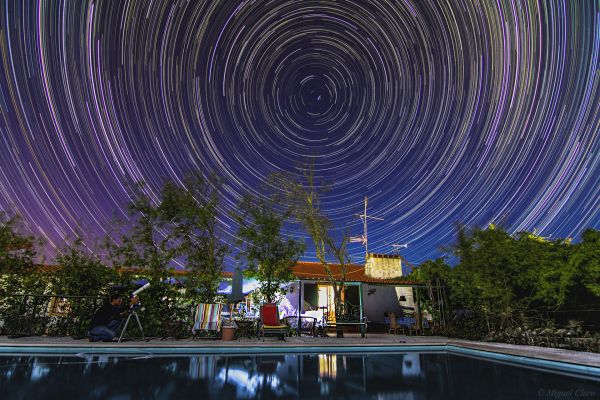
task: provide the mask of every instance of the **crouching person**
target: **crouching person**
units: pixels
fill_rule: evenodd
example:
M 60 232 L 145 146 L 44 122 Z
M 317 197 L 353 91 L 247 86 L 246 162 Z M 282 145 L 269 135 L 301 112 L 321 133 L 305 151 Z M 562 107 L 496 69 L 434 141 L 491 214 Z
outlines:
M 123 299 L 120 294 L 114 294 L 110 297 L 110 301 L 101 306 L 95 313 L 91 321 L 89 334 L 90 336 L 90 341 L 112 341 L 113 339 L 119 332 L 123 323 L 124 317 L 126 317 L 128 312 L 128 307 L 123 305 Z

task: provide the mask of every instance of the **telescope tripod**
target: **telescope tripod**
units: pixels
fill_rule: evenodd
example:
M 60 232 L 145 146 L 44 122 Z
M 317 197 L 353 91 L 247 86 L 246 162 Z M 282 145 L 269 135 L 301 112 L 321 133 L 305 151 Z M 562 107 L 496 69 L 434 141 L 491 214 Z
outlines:
M 118 341 L 120 343 L 125 333 L 132 316 L 134 316 L 137 322 L 139 328 L 142 335 L 143 340 L 146 340 L 142 326 L 138 315 L 136 310 L 134 308 L 129 314 L 126 321 L 124 326 L 121 332 L 121 334 Z

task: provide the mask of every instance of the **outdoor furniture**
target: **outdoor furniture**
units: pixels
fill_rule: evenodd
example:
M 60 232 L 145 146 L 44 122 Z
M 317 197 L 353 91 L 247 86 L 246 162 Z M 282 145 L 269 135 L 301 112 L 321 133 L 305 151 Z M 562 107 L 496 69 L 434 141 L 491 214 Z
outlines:
M 412 336 L 412 332 L 415 332 L 415 336 L 417 333 L 417 323 L 415 318 L 411 317 L 402 317 L 398 323 L 402 328 L 403 329 L 407 329 L 408 331 L 409 336 Z
M 340 329 L 344 326 L 352 326 L 357 327 L 360 331 L 362 338 L 366 338 L 367 324 L 366 317 L 360 317 L 360 309 L 359 307 L 348 302 L 341 302 L 335 304 L 335 320 L 327 320 L 327 327 L 335 327 L 337 332 L 337 337 L 343 337 L 343 331 Z
M 397 334 L 399 329 L 402 329 L 402 327 L 398 324 L 395 313 L 389 313 L 389 320 L 390 320 L 388 332 L 389 333 Z
M 279 318 L 279 314 L 277 305 L 273 303 L 267 303 L 262 305 L 260 309 L 259 332 L 259 337 L 265 338 L 266 335 L 274 335 L 285 341 L 285 337 L 288 330 L 288 326 L 281 322 Z
M 192 330 L 192 339 L 207 338 L 211 338 L 216 339 L 220 337 L 222 324 L 222 314 L 223 304 L 213 304 L 201 303 L 196 306 L 195 312 L 194 323 Z
M 237 327 L 236 335 L 238 339 L 241 338 L 246 338 L 250 339 L 258 336 L 257 327 L 257 320 L 252 318 L 239 318 L 234 320 Z
M 416 326 L 416 319 L 413 317 L 401 317 L 403 318 L 399 318 L 397 322 L 400 328 L 401 327 L 405 333 L 407 329 L 408 330 L 408 334 L 412 336 L 412 332 L 416 332 L 414 333 L 417 334 L 418 330 Z
M 408 333 L 411 336 L 413 331 L 416 334 L 420 333 L 417 327 L 416 320 L 414 317 L 407 317 L 409 316 L 402 317 L 398 317 L 393 313 L 388 313 L 388 317 L 384 317 L 384 322 L 388 325 L 389 333 L 393 332 L 392 328 L 395 326 L 396 327 L 395 334 L 398 330 L 402 329 L 404 334 Z
M 304 333 L 310 336 L 316 336 L 316 332 L 317 318 L 309 316 L 302 316 L 287 316 L 282 319 L 288 327 L 290 331 L 295 332 L 297 336 L 301 336 Z

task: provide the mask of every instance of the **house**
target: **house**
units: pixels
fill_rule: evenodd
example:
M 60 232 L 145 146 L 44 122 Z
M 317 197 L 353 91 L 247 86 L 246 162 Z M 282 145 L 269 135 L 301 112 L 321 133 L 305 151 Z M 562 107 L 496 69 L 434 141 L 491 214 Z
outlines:
M 414 315 L 419 319 L 420 313 L 414 289 L 421 284 L 402 278 L 402 263 L 401 256 L 369 253 L 365 265 L 355 264 L 346 265 L 344 301 L 356 306 L 356 313 L 359 318 L 366 317 L 370 324 L 386 323 L 387 313 L 394 312 L 397 316 L 409 314 Z M 335 320 L 333 287 L 325 267 L 320 262 L 312 262 L 300 261 L 293 268 L 293 274 L 298 279 L 289 284 L 286 296 L 280 307 L 286 308 L 286 315 L 305 315 L 321 319 L 325 316 L 330 320 Z M 328 264 L 334 279 L 341 281 L 342 275 L 342 270 L 339 264 Z

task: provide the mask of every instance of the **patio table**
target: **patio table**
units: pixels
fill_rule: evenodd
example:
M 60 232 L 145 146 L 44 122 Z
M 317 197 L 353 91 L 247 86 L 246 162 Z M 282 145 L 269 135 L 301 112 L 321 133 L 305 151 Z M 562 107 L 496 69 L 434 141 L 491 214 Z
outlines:
M 303 333 L 307 333 L 311 336 L 316 336 L 316 332 L 317 318 L 310 316 L 300 315 L 300 317 L 293 315 L 295 316 L 288 316 L 283 319 L 289 327 L 290 329 L 294 330 L 299 337 Z

